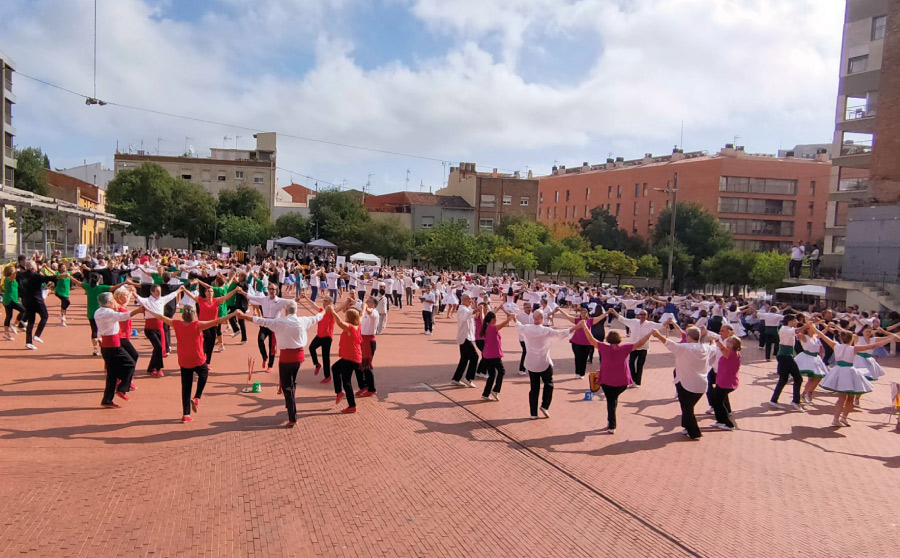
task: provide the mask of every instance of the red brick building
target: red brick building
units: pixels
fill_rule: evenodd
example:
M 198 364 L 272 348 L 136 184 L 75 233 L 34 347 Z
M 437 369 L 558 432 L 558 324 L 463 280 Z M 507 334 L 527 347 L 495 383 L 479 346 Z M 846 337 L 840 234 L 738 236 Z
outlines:
M 831 166 L 827 153 L 821 153 L 814 159 L 746 154 L 742 147 L 729 145 L 715 155 L 700 152 L 683 153 L 678 149 L 671 155 L 653 157 L 650 153 L 642 159 L 627 161 L 621 158 L 599 165 L 585 165 L 575 168 L 556 167 L 553 174 L 540 178 L 538 219 L 546 223 L 577 223 L 598 206 L 605 208 L 618 219 L 619 226 L 630 234 L 646 239 L 652 236 L 660 211 L 670 206 L 672 196 L 661 190 L 672 186 L 674 175 L 678 172 L 678 202 L 698 202 L 733 234 L 737 248 L 756 250 L 784 250 L 795 240 L 822 243 Z

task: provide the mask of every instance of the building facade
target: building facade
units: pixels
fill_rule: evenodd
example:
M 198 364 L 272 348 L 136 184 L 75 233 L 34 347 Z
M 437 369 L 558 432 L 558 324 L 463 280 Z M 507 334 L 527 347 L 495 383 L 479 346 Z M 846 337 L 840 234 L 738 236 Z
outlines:
M 83 181 L 93 185 L 105 191 L 109 182 L 115 177 L 115 171 L 107 167 L 102 162 L 97 162 L 64 169 L 58 169 L 58 172 Z
M 654 157 L 651 153 L 637 160 L 608 159 L 606 164 L 589 165 L 568 169 L 564 166 L 556 168 L 550 176 L 540 177 L 538 219 L 548 224 L 563 223 L 576 224 L 598 206 L 606 209 L 617 218 L 620 228 L 632 235 L 646 240 L 652 236 L 660 211 L 671 206 L 672 196 L 664 190 L 672 188 L 676 171 L 678 175 L 677 194 L 678 202 L 697 202 L 716 217 L 723 226 L 733 234 L 737 248 L 759 251 L 785 250 L 796 240 L 811 243 L 821 242 L 824 235 L 824 220 L 828 194 L 827 187 L 831 166 L 826 153 L 820 152 L 816 159 L 747 154 L 742 147 L 728 144 L 718 154 L 710 155 L 700 152 L 685 153 L 677 149 L 670 155 Z
M 476 221 L 475 208 L 460 196 L 446 196 L 427 193 L 409 192 L 402 191 L 393 193 L 375 196 L 370 195 L 365 197 L 364 204 L 369 215 L 374 219 L 398 219 L 401 224 L 413 232 L 426 231 L 432 228 L 443 220 L 460 220 L 465 221 L 471 234 L 476 232 L 475 225 Z
M 45 174 L 49 187 L 49 195 L 53 198 L 66 201 L 93 212 L 105 212 L 105 191 L 94 185 L 84 181 L 59 172 L 46 170 Z M 51 231 L 52 236 L 51 241 L 58 245 L 66 247 L 78 244 L 84 244 L 91 248 L 110 245 L 112 241 L 108 234 L 107 223 L 96 219 L 84 217 L 65 217 L 65 223 L 61 230 Z
M 840 63 L 833 143 L 833 166 L 830 180 L 823 259 L 823 268 L 839 268 L 845 247 L 847 222 L 849 208 L 858 203 L 864 203 L 869 197 L 870 168 L 882 74 L 881 70 L 887 24 L 888 0 L 847 0 Z
M 116 173 L 126 170 L 132 170 L 147 162 L 156 163 L 168 171 L 171 176 L 200 184 L 208 191 L 217 196 L 223 190 L 246 186 L 257 190 L 262 194 L 271 213 L 276 202 L 276 133 L 253 134 L 257 141 L 256 150 L 210 148 L 211 158 L 201 158 L 190 156 L 175 157 L 152 155 L 142 151 L 136 154 L 116 153 L 114 166 Z
M 447 186 L 436 192 L 438 195 L 459 196 L 474 208 L 477 231 L 491 232 L 497 226 L 503 217 L 513 215 L 524 215 L 536 219 L 538 215 L 538 205 L 539 181 L 529 172 L 528 178 L 522 178 L 518 172 L 511 174 L 498 173 L 496 168 L 490 173 L 476 171 L 474 163 L 460 163 L 459 167 L 451 167 Z
M 12 110 L 16 100 L 13 90 L 13 75 L 15 68 L 14 62 L 0 50 L 0 77 L 2 81 L 0 99 L 0 136 L 4 145 L 0 153 L 0 186 L 14 187 L 16 163 L 15 150 L 15 140 L 16 130 L 12 123 Z M 6 216 L 6 208 L 0 203 L 0 232 L 2 232 L 2 248 L 0 248 L 4 257 L 8 254 L 16 252 L 16 235 L 11 223 Z

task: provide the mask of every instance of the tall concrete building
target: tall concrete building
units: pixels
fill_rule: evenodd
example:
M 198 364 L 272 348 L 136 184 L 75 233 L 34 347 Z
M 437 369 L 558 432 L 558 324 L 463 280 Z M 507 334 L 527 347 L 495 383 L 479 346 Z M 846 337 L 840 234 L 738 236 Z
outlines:
M 538 214 L 538 198 L 539 184 L 530 171 L 527 178 L 522 178 L 518 171 L 511 174 L 498 173 L 497 168 L 490 172 L 477 172 L 474 163 L 460 163 L 459 167 L 451 167 L 447 186 L 435 193 L 441 196 L 459 196 L 475 209 L 475 221 L 478 232 L 492 232 L 504 216 L 523 215 L 536 219 Z
M 61 173 L 88 183 L 97 187 L 102 190 L 106 190 L 108 183 L 115 177 L 115 171 L 105 166 L 101 161 L 96 163 L 86 163 L 83 165 L 58 170 L 57 172 Z
M 417 232 L 431 229 L 443 220 L 461 220 L 466 222 L 470 234 L 475 234 L 475 208 L 460 196 L 448 196 L 425 193 L 401 191 L 382 195 L 370 195 L 365 197 L 364 203 L 367 211 L 373 219 L 396 219 L 404 226 L 413 232 Z
M 13 61 L 0 50 L 0 79 L 2 83 L 0 87 L 2 102 L 0 106 L 0 136 L 4 145 L 0 153 L 0 185 L 8 187 L 14 187 L 16 163 L 14 143 L 16 130 L 12 124 L 12 108 L 17 99 L 13 93 L 13 83 L 12 79 L 15 68 Z M 10 220 L 6 216 L 6 207 L 0 203 L 0 232 L 2 232 L 2 246 L 0 246 L 0 256 L 16 252 L 16 236 Z
M 209 192 L 217 196 L 223 190 L 244 186 L 256 189 L 263 195 L 272 214 L 276 199 L 276 133 L 270 132 L 254 134 L 257 144 L 254 150 L 210 148 L 210 158 L 200 158 L 188 155 L 176 157 L 152 155 L 145 152 L 134 154 L 116 152 L 115 158 L 115 173 L 134 169 L 147 162 L 156 163 L 168 171 L 170 175 L 202 185 Z
M 674 176 L 678 172 L 678 202 L 697 202 L 716 217 L 723 226 L 733 234 L 737 248 L 759 251 L 777 250 L 785 252 L 796 239 L 810 244 L 820 242 L 824 235 L 824 219 L 830 166 L 827 153 L 821 148 L 814 159 L 747 154 L 743 147 L 727 144 L 720 152 L 712 155 L 697 151 L 685 153 L 676 148 L 672 154 L 657 156 L 648 153 L 642 159 L 626 160 L 621 157 L 594 166 L 586 162 L 576 168 L 554 167 L 553 175 L 540 177 L 539 219 L 547 224 L 562 223 L 576 224 L 598 206 L 609 211 L 628 234 L 645 239 L 652 237 L 660 212 L 671 206 L 672 196 L 664 191 L 673 186 Z
M 851 206 L 867 202 L 871 198 L 870 185 L 870 171 L 876 126 L 876 115 L 885 105 L 881 93 L 884 76 L 882 71 L 885 39 L 887 35 L 888 11 L 889 4 L 898 5 L 894 0 L 847 0 L 840 63 L 838 92 L 835 117 L 835 129 L 832 148 L 833 165 L 829 187 L 829 198 L 826 216 L 826 229 L 822 268 L 837 270 L 841 265 L 846 243 L 848 213 Z

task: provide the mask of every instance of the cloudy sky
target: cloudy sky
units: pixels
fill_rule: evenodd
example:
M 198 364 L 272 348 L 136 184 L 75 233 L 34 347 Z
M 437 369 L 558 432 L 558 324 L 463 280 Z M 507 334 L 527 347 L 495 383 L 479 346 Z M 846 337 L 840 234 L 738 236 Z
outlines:
M 446 178 L 444 161 L 547 174 L 555 161 L 570 166 L 604 161 L 609 154 L 631 158 L 669 152 L 679 141 L 684 123 L 683 149 L 714 151 L 735 138 L 751 152 L 770 152 L 799 143 L 831 142 L 844 4 L 836 0 L 99 0 L 97 19 L 97 97 L 111 102 L 223 123 L 209 124 L 114 106 L 86 106 L 80 98 L 16 76 L 14 114 L 18 146 L 42 146 L 56 168 L 100 160 L 110 165 L 117 145 L 179 155 L 188 143 L 206 157 L 211 146 L 252 147 L 254 129 L 420 156 L 416 159 L 280 136 L 278 144 L 279 166 L 296 172 L 279 171 L 279 186 L 308 181 L 299 174 L 360 189 L 370 173 L 373 193 L 404 189 L 408 170 L 410 189 L 439 187 Z M 0 4 L 0 48 L 17 63 L 17 71 L 90 95 L 93 90 L 93 0 L 3 0 Z

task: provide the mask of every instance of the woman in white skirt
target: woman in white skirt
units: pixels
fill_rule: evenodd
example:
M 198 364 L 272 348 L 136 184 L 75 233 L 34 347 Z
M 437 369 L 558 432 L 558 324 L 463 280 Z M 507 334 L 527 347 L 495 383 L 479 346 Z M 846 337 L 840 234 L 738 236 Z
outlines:
M 808 378 L 801 399 L 811 405 L 815 389 L 828 372 L 828 368 L 820 356 L 822 344 L 819 338 L 821 334 L 811 321 L 802 330 L 798 337 L 802 347 L 802 351 L 796 355 L 794 359 L 799 369 L 800 373 Z
M 864 371 L 865 378 L 870 381 L 874 381 L 885 375 L 885 372 L 875 358 L 872 353 L 866 352 L 858 352 L 854 361 L 854 366 Z M 857 337 L 854 344 L 858 346 L 865 345 L 869 345 L 878 340 L 874 338 L 874 331 L 868 326 L 861 331 L 862 335 Z
M 840 342 L 835 342 L 825 336 L 820 336 L 821 340 L 830 346 L 834 350 L 835 366 L 831 368 L 820 384 L 822 388 L 839 394 L 835 409 L 832 427 L 850 426 L 848 418 L 849 413 L 853 408 L 854 396 L 871 392 L 873 387 L 865 377 L 865 371 L 854 366 L 854 361 L 858 353 L 864 353 L 885 345 L 900 337 L 896 335 L 885 337 L 874 344 L 853 346 L 854 334 L 843 329 L 839 335 Z M 833 329 L 835 325 L 831 324 L 828 329 Z
M 746 332 L 741 321 L 741 316 L 744 310 L 750 305 L 739 307 L 736 302 L 732 302 L 726 313 L 726 318 L 729 324 L 732 328 L 735 336 L 742 338 L 746 336 Z

